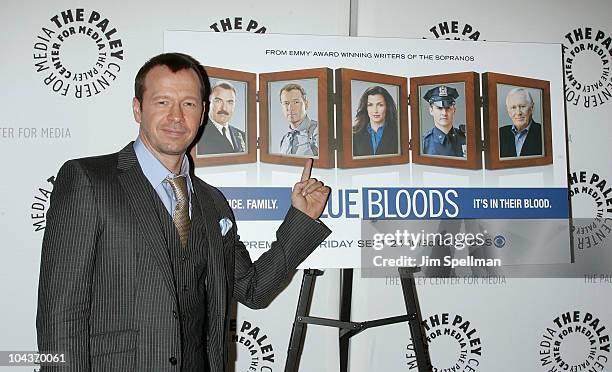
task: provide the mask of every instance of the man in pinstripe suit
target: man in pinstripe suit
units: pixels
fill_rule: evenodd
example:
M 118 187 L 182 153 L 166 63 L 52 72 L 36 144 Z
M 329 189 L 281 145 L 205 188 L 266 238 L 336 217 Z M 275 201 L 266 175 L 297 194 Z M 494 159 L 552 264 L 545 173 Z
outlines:
M 227 371 L 229 314 L 232 297 L 253 308 L 265 307 L 282 288 L 284 281 L 331 231 L 318 220 L 331 189 L 309 176 L 313 160 L 307 160 L 301 181 L 295 184 L 291 196 L 292 205 L 279 229 L 271 249 L 253 263 L 244 245 L 240 242 L 233 214 L 222 194 L 192 174 L 185 154 L 203 121 L 206 94 L 204 80 L 197 61 L 187 55 L 172 53 L 154 57 L 141 68 L 136 77 L 133 111 L 140 128 L 137 140 L 114 154 L 68 161 L 60 169 L 52 196 L 42 250 L 37 320 L 38 344 L 40 352 L 65 353 L 68 363 L 44 366 L 42 370 L 100 371 Z M 188 208 L 183 208 L 189 229 L 178 229 L 176 210 L 188 199 Z M 175 189 L 174 182 L 183 177 L 183 196 Z

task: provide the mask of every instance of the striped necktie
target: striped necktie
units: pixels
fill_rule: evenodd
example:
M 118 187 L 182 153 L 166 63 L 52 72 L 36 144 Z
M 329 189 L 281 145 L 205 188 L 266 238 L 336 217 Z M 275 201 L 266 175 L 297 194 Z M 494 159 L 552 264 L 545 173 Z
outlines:
M 189 216 L 189 197 L 187 187 L 186 177 L 181 175 L 173 178 L 167 179 L 174 192 L 176 197 L 176 205 L 173 214 L 173 221 L 178 231 L 182 248 L 186 246 L 190 229 L 191 222 Z

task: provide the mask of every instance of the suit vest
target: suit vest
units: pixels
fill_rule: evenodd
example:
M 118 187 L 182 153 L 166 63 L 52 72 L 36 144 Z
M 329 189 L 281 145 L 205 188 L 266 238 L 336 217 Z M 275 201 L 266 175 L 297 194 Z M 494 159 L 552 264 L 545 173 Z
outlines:
M 178 312 L 177 316 L 181 326 L 182 348 L 182 356 L 179 361 L 183 371 L 208 371 L 206 336 L 207 307 L 206 300 L 207 296 L 206 287 L 207 257 L 208 242 L 204 220 L 196 194 L 192 191 L 191 202 L 191 226 L 188 241 L 185 248 L 181 247 L 179 235 L 170 215 L 161 202 L 156 203 L 171 263 L 178 303 Z

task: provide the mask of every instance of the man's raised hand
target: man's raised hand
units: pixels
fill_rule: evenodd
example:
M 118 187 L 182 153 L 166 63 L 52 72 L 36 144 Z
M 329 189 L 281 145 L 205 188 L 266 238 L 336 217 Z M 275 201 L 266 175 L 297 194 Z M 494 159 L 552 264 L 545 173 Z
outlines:
M 324 209 L 331 190 L 328 186 L 325 186 L 322 182 L 310 177 L 313 164 L 313 159 L 308 159 L 304 166 L 300 182 L 298 182 L 294 185 L 291 197 L 292 205 L 313 219 L 318 219 L 322 213 Z

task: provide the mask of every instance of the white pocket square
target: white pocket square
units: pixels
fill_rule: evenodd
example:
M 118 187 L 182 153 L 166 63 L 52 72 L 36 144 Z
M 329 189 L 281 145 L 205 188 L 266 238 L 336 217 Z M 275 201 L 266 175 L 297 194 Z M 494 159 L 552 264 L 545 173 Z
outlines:
M 222 218 L 219 222 L 220 227 L 222 236 L 225 236 L 230 229 L 231 229 L 233 225 L 232 221 L 229 218 L 225 217 L 227 218 Z

